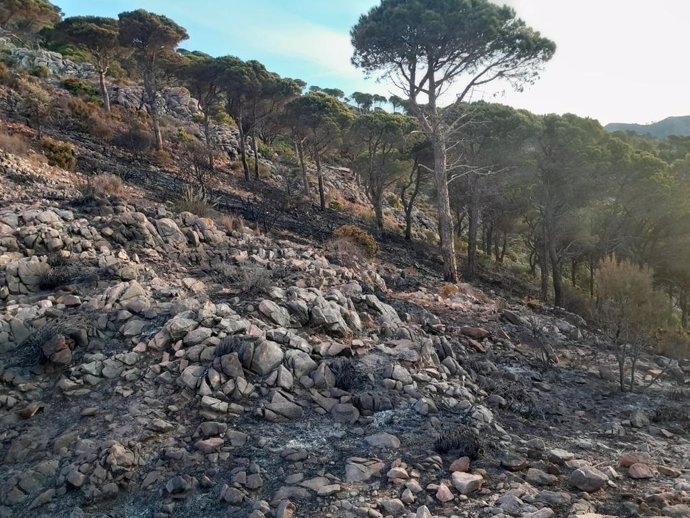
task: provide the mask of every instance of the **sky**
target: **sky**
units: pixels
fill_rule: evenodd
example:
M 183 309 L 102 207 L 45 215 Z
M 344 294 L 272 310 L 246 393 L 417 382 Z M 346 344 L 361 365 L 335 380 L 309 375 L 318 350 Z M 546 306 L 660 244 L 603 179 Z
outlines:
M 690 15 L 690 0 L 508 0 L 502 1 L 514 7 L 521 19 L 558 44 L 554 58 L 544 66 L 539 81 L 518 93 L 505 85 L 486 86 L 473 93 L 473 99 L 500 102 L 537 113 L 572 113 L 597 119 L 603 124 L 614 122 L 650 123 L 669 116 L 690 115 L 690 70 L 686 57 L 690 49 L 687 26 Z M 366 77 L 349 62 L 352 54 L 348 30 L 379 0 L 53 0 L 67 16 L 84 15 L 116 16 L 120 12 L 141 8 L 170 17 L 188 30 L 191 37 L 180 46 L 190 50 L 200 50 L 213 55 L 234 55 L 246 60 L 254 58 L 282 76 L 299 78 L 311 85 L 341 89 L 347 94 L 360 91 L 385 95 L 400 94 L 392 84 Z

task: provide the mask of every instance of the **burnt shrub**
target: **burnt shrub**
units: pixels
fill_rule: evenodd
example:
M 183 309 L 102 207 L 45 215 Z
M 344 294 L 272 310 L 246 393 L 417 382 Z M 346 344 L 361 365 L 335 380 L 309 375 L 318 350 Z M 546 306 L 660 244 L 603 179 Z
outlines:
M 442 454 L 451 452 L 459 457 L 467 457 L 472 460 L 476 460 L 483 450 L 481 442 L 478 434 L 467 426 L 462 425 L 448 430 L 442 430 L 440 435 L 434 443 L 434 450 Z

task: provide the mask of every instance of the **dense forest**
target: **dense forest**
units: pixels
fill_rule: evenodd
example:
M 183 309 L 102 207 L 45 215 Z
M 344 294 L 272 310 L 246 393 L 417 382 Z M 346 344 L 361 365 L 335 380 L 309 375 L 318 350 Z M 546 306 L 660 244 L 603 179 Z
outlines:
M 569 308 L 597 322 L 615 340 L 627 345 L 668 329 L 679 341 L 690 320 L 690 137 L 673 135 L 658 139 L 632 133 L 606 132 L 598 121 L 571 114 L 537 115 L 501 104 L 466 101 L 473 88 L 500 78 L 521 86 L 536 80 L 540 69 L 556 51 L 556 45 L 523 23 L 512 9 L 485 2 L 442 2 L 448 10 L 412 39 L 403 30 L 409 18 L 424 20 L 425 2 L 385 2 L 362 17 L 351 32 L 355 64 L 367 72 L 392 77 L 401 94 L 388 98 L 363 92 L 346 93 L 336 88 L 323 88 L 271 72 L 262 63 L 229 55 L 217 56 L 181 48 L 188 31 L 169 18 L 140 9 L 111 18 L 85 16 L 63 18 L 59 8 L 46 0 L 5 0 L 0 7 L 0 26 L 5 27 L 8 45 L 50 49 L 76 62 L 92 62 L 98 82 L 68 77 L 58 86 L 74 94 L 69 117 L 80 119 L 83 130 L 97 134 L 102 131 L 108 144 L 157 157 L 170 153 L 186 157 L 191 183 L 203 190 L 216 167 L 228 159 L 214 141 L 218 125 L 235 125 L 239 134 L 239 167 L 249 187 L 261 180 L 264 157 L 299 182 L 307 197 L 313 193 L 323 211 L 336 207 L 323 188 L 326 163 L 352 169 L 371 204 L 374 230 L 382 244 L 392 232 L 404 232 L 406 239 L 425 239 L 440 247 L 446 281 L 474 281 L 484 271 L 500 268 L 537 286 L 543 301 Z M 47 71 L 38 66 L 20 74 L 8 51 L 1 51 L 0 81 L 20 94 L 15 112 L 40 131 L 55 110 L 54 95 L 44 82 Z M 171 127 L 159 111 L 157 99 L 164 88 L 183 86 L 200 102 L 199 133 Z M 120 116 L 109 99 L 109 84 L 141 84 L 144 111 L 128 127 L 110 136 L 103 128 Z M 420 234 L 413 227 L 412 213 L 422 202 L 435 205 L 439 232 Z M 394 207 L 406 214 L 405 228 L 390 225 L 386 215 Z M 457 89 L 457 101 L 442 107 L 440 93 L 451 86 Z M 478 35 L 471 41 L 440 37 L 461 29 Z M 391 17 L 386 9 L 397 9 L 399 16 Z M 430 42 L 436 51 L 425 55 Z

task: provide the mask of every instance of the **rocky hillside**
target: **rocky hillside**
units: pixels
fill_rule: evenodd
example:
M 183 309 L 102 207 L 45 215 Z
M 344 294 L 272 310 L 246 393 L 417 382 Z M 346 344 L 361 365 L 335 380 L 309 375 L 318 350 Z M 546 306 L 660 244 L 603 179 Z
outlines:
M 543 307 L 528 308 L 516 300 L 463 284 L 458 290 L 440 286 L 419 260 L 400 252 L 368 264 L 344 265 L 311 237 L 307 223 L 282 234 L 263 234 L 234 217 L 213 219 L 172 212 L 133 187 L 122 198 L 87 197 L 74 188 L 80 176 L 4 154 L 0 158 L 0 385 L 0 517 L 44 517 L 149 516 L 162 517 L 415 517 L 690 516 L 689 365 L 647 355 L 640 358 L 637 383 L 650 388 L 635 394 L 619 394 L 615 360 L 599 337 L 574 315 Z

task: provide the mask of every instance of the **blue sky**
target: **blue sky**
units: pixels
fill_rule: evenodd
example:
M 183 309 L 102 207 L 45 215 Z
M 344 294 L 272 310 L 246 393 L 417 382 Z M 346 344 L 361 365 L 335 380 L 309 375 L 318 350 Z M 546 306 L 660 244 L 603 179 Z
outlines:
M 312 85 L 340 88 L 348 94 L 358 90 L 389 95 L 389 88 L 363 77 L 350 63 L 351 50 L 348 33 L 361 14 L 376 4 L 376 0 L 355 0 L 339 1 L 317 0 L 109 0 L 54 0 L 62 9 L 66 16 L 93 14 L 115 17 L 120 12 L 141 8 L 168 16 L 187 29 L 191 37 L 180 45 L 190 50 L 201 50 L 213 55 L 235 55 L 243 59 L 257 59 L 282 76 L 300 78 Z
M 598 119 L 602 122 L 651 122 L 673 115 L 690 115 L 690 98 L 687 94 L 690 76 L 686 55 L 690 47 L 687 38 L 687 22 L 690 18 L 690 0 L 659 0 L 653 3 L 648 0 L 502 0 L 515 8 L 521 18 L 558 44 L 556 55 L 545 67 L 538 82 L 517 93 L 505 85 L 495 84 L 473 93 L 473 98 L 505 103 L 537 113 L 573 113 Z M 119 12 L 141 8 L 168 16 L 187 29 L 191 37 L 181 46 L 191 50 L 201 50 L 213 55 L 236 55 L 243 59 L 257 59 L 282 76 L 304 79 L 310 85 L 341 88 L 347 95 L 357 90 L 386 95 L 397 93 L 392 85 L 364 79 L 363 74 L 350 64 L 349 30 L 361 15 L 377 4 L 377 0 L 54 0 L 68 16 L 94 14 L 116 17 Z

